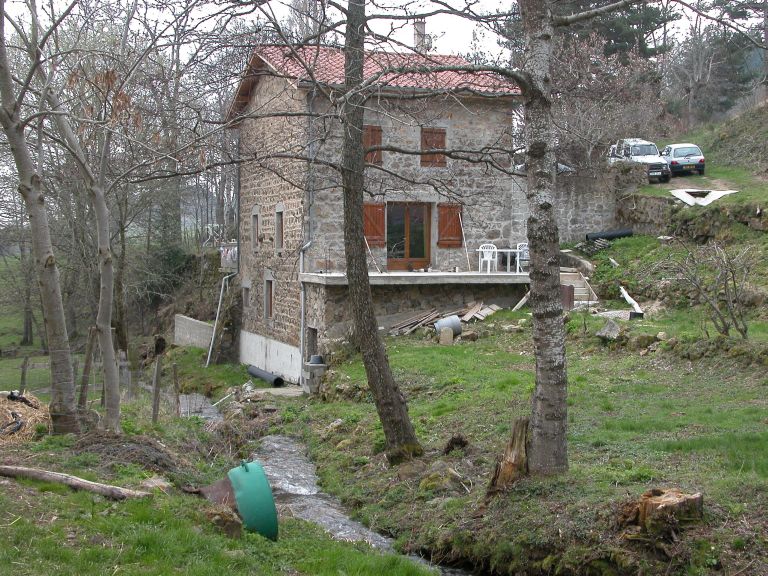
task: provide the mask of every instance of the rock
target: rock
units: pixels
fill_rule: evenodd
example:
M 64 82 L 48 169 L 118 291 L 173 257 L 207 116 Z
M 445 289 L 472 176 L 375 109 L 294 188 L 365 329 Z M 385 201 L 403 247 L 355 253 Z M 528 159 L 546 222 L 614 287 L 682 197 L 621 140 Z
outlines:
M 164 492 L 169 489 L 172 488 L 172 484 L 167 480 L 159 476 L 153 476 L 146 479 L 141 482 L 140 485 L 143 488 L 151 490 L 154 489 L 158 489 Z
M 242 537 L 243 527 L 242 521 L 234 511 L 224 506 L 216 505 L 211 505 L 205 511 L 206 516 L 209 521 L 226 535 L 231 538 L 238 538 Z
M 427 465 L 421 460 L 413 459 L 415 460 L 408 460 L 401 463 L 398 467 L 397 473 L 399 480 L 403 481 L 415 479 L 423 475 Z
M 528 320 L 524 318 L 518 320 L 518 326 L 522 327 L 523 326 L 527 325 L 528 321 Z
M 460 488 L 462 477 L 447 463 L 440 459 L 431 465 L 427 474 L 423 476 L 419 483 L 419 489 L 425 491 L 439 492 L 442 491 L 451 491 Z
M 322 436 L 325 438 L 329 436 L 340 429 L 344 424 L 344 419 L 336 419 L 329 424 L 323 431 Z
M 516 325 L 503 325 L 502 330 L 506 333 L 521 333 L 524 329 L 520 326 Z
M 662 331 L 663 332 L 659 332 L 656 336 L 656 339 L 663 342 L 663 341 L 667 341 L 669 338 L 667 333 Z
M 609 318 L 606 323 L 595 335 L 606 341 L 615 341 L 619 337 L 621 330 L 620 326 L 616 322 Z
M 638 334 L 630 337 L 628 343 L 628 347 L 632 350 L 642 350 L 647 348 L 656 341 L 656 337 L 652 335 L 648 334 Z
M 477 332 L 473 331 L 467 331 L 463 333 L 462 332 L 461 338 L 462 340 L 473 341 L 477 341 L 478 337 L 478 336 Z
M 342 440 L 336 445 L 336 449 L 340 450 L 344 450 L 352 445 L 352 440 L 348 438 Z
M 449 327 L 444 327 L 440 329 L 439 338 L 439 345 L 452 345 L 454 336 L 453 330 Z
M 452 451 L 456 449 L 462 449 L 466 447 L 469 443 L 465 436 L 460 433 L 455 433 L 449 440 L 443 450 L 443 453 L 447 455 Z

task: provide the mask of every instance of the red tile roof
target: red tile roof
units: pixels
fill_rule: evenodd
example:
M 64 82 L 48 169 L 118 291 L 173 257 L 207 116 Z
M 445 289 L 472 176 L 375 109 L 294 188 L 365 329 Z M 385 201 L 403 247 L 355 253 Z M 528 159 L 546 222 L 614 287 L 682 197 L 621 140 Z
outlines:
M 518 86 L 504 77 L 488 72 L 458 71 L 451 70 L 435 71 L 428 68 L 472 66 L 469 62 L 460 56 L 427 54 L 428 55 L 367 51 L 364 64 L 364 78 L 370 79 L 383 70 L 422 67 L 426 68 L 424 72 L 386 72 L 372 84 L 380 88 L 446 91 L 495 95 L 521 94 Z M 344 84 L 344 49 L 324 46 L 307 46 L 263 45 L 256 48 L 247 74 L 241 81 L 230 112 L 230 118 L 238 113 L 246 103 L 257 76 L 262 75 L 266 66 L 269 72 L 302 82 L 315 80 L 326 85 L 339 86 Z

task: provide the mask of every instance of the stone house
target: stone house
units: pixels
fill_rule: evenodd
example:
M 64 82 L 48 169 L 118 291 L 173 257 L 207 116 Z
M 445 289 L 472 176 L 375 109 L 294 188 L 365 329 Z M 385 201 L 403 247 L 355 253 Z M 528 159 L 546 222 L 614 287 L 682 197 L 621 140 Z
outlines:
M 528 275 L 516 272 L 510 253 L 502 254 L 497 273 L 480 273 L 476 248 L 490 241 L 500 248 L 514 248 L 526 239 L 525 180 L 498 169 L 511 166 L 509 150 L 518 140 L 521 99 L 517 87 L 494 75 L 451 71 L 427 73 L 380 72 L 415 65 L 458 67 L 467 63 L 456 56 L 420 56 L 369 51 L 364 70 L 372 89 L 366 105 L 363 140 L 367 148 L 365 230 L 369 251 L 370 283 L 381 326 L 389 319 L 435 307 L 460 306 L 474 300 L 510 304 L 527 291 Z M 340 175 L 334 164 L 339 162 L 344 128 L 335 112 L 344 69 L 344 50 L 330 47 L 294 47 L 268 45 L 257 48 L 239 84 L 229 114 L 240 132 L 240 278 L 243 294 L 243 310 L 240 359 L 291 381 L 305 383 L 307 360 L 313 354 L 327 355 L 334 341 L 349 335 L 350 317 L 346 286 Z M 559 214 L 565 238 L 602 224 L 613 208 L 594 195 L 575 200 L 564 197 Z

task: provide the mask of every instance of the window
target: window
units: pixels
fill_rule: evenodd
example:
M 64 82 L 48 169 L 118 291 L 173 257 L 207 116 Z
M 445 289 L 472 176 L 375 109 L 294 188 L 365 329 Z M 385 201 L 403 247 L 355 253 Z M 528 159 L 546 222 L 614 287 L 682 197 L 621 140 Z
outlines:
M 461 247 L 463 244 L 462 225 L 461 218 L 462 206 L 459 204 L 438 204 L 438 235 L 437 246 L 446 248 Z
M 370 247 L 381 247 L 385 246 L 385 204 L 381 203 L 365 203 L 363 207 L 364 225 L 364 235 Z
M 381 126 L 369 125 L 364 125 L 363 130 L 363 144 L 364 150 L 374 146 L 381 146 L 382 142 L 382 130 Z M 374 150 L 366 153 L 365 158 L 366 163 L 382 166 L 383 160 L 382 150 Z
M 250 288 L 248 287 L 243 287 L 242 290 L 242 299 L 243 307 L 246 308 L 251 306 L 250 299 Z
M 423 127 L 421 130 L 421 151 L 440 149 L 446 149 L 446 130 L 442 128 L 429 128 Z M 422 153 L 421 158 L 421 167 L 446 167 L 446 158 L 444 153 L 436 152 L 430 153 Z
M 256 206 L 252 209 L 251 222 L 251 238 L 252 248 L 254 252 L 258 251 L 260 244 L 261 240 L 260 233 L 260 210 L 258 206 Z
M 283 217 L 284 213 L 282 207 L 277 207 L 275 214 L 275 231 L 274 244 L 275 250 L 281 250 L 284 245 L 284 219 Z
M 264 315 L 265 319 L 271 319 L 273 316 L 273 308 L 274 286 L 274 281 L 270 279 L 266 279 L 264 285 Z

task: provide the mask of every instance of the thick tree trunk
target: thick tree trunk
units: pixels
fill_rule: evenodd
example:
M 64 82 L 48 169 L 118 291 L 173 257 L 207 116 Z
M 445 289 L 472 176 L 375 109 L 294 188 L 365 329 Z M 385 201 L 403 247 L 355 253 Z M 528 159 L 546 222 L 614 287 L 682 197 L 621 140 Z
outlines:
M 126 303 L 124 282 L 126 263 L 126 244 L 125 225 L 122 221 L 117 224 L 120 226 L 119 234 L 120 248 L 117 258 L 117 264 L 115 278 L 115 289 L 114 324 L 118 350 L 128 351 L 128 335 Z
M 528 470 L 535 474 L 552 474 L 566 471 L 568 467 L 567 448 L 567 381 L 564 327 L 560 291 L 558 230 L 554 210 L 554 193 L 556 185 L 556 162 L 553 146 L 554 138 L 552 129 L 550 71 L 552 40 L 554 32 L 550 19 L 550 3 L 537 0 L 520 0 L 519 4 L 523 21 L 526 44 L 525 70 L 530 76 L 531 86 L 525 102 L 525 118 L 527 142 L 527 199 L 530 213 L 527 231 L 531 254 L 530 275 L 531 280 L 530 303 L 533 313 L 533 336 L 536 364 L 536 372 L 528 450 Z
M 49 407 L 54 433 L 80 432 L 75 407 L 74 378 L 57 264 L 53 252 L 41 180 L 34 167 L 21 125 L 2 111 L 0 116 L 17 167 L 19 178 L 18 190 L 24 200 L 30 223 L 32 248 L 39 286 L 47 341 L 50 352 L 51 378 L 51 401 Z
M 369 385 L 384 432 L 389 460 L 393 463 L 423 453 L 409 417 L 405 400 L 394 379 L 383 342 L 379 334 L 373 306 L 368 274 L 363 227 L 364 152 L 362 141 L 364 107 L 364 96 L 350 93 L 362 81 L 364 54 L 365 0 L 349 0 L 345 45 L 345 74 L 349 100 L 345 103 L 342 115 L 345 131 L 342 158 L 342 176 L 344 199 L 344 234 L 349 297 L 352 307 L 356 338 L 361 351 Z

